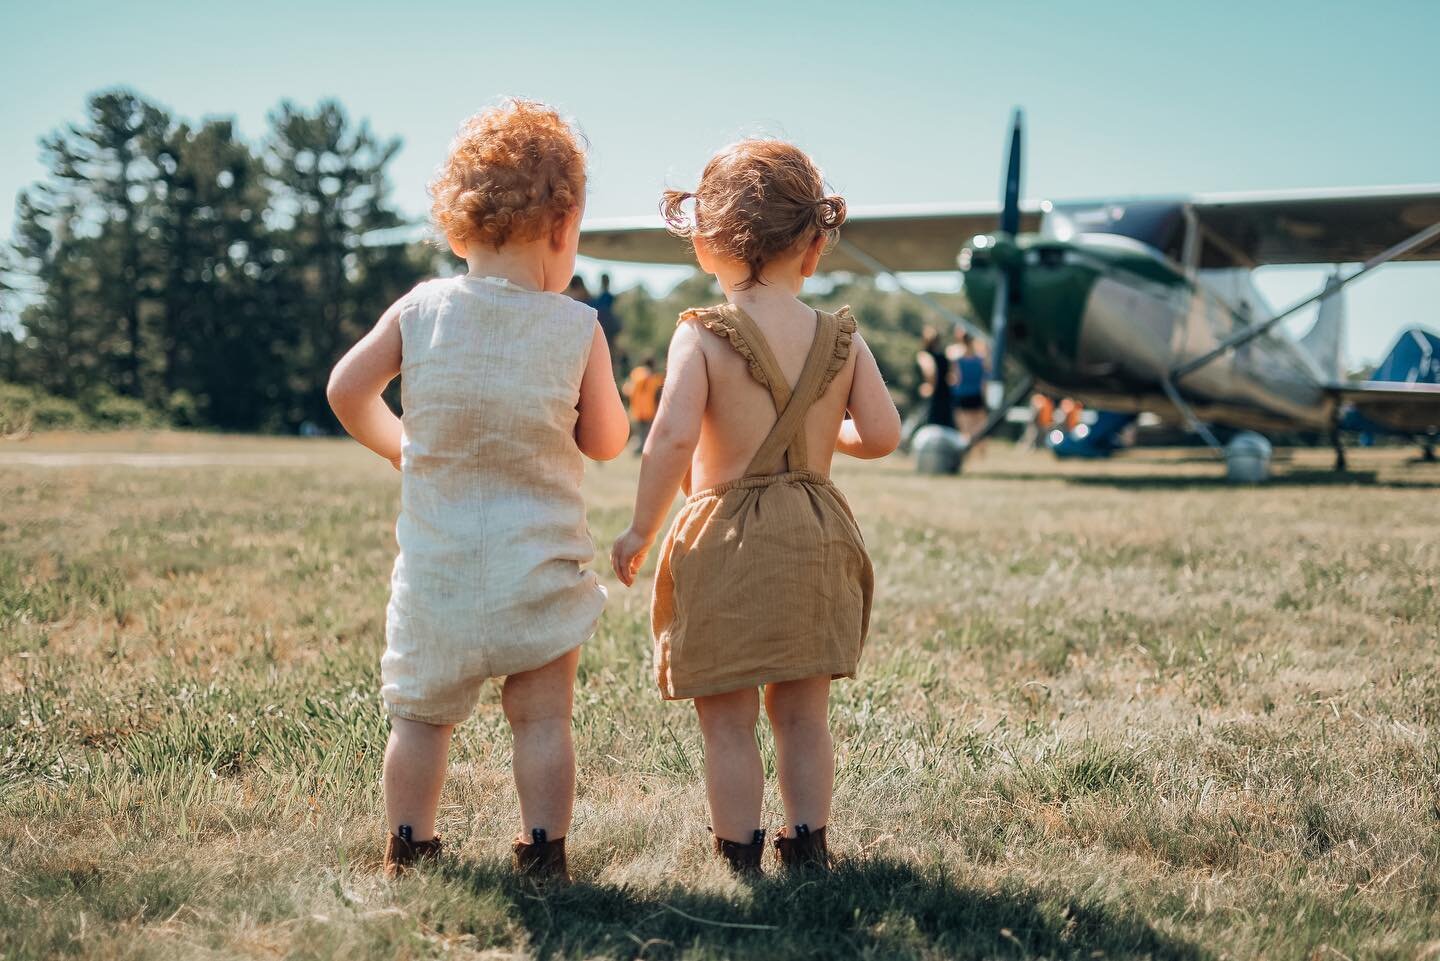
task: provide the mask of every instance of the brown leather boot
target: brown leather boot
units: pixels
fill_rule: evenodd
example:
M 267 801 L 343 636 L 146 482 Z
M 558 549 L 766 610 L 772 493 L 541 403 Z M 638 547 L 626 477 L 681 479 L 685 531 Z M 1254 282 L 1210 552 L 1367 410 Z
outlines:
M 832 865 L 826 842 L 826 827 L 821 827 L 813 831 L 805 824 L 795 825 L 794 832 L 795 836 L 791 838 L 785 837 L 783 831 L 777 832 L 774 843 L 778 858 L 782 866 L 790 870 L 805 870 L 831 871 Z
M 433 865 L 438 861 L 443 851 L 442 840 L 438 835 L 429 840 L 416 842 L 411 839 L 408 827 L 402 827 L 402 834 L 392 834 L 387 839 L 383 870 L 386 877 L 392 879 L 402 877 L 412 865 Z
M 545 830 L 537 828 L 531 830 L 531 840 L 527 842 L 517 837 L 512 847 L 514 868 L 517 873 L 538 883 L 561 886 L 568 885 L 571 881 L 568 871 L 564 837 L 552 840 L 547 839 Z
M 758 829 L 753 832 L 752 841 L 748 844 L 724 839 L 718 836 L 713 837 L 714 853 L 724 859 L 734 874 L 746 877 L 754 877 L 762 874 L 762 858 L 765 841 L 765 833 L 763 829 Z

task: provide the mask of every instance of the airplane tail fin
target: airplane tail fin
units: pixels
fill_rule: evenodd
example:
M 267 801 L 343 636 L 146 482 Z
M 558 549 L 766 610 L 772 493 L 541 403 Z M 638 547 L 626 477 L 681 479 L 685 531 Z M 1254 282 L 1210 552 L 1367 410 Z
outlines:
M 1360 432 L 1373 432 L 1440 437 L 1440 336 L 1418 327 L 1406 330 L 1399 337 L 1389 353 L 1364 383 L 1338 385 L 1337 392 L 1347 406 L 1341 424 L 1344 429 Z
M 1313 358 L 1326 380 L 1337 381 L 1343 376 L 1342 350 L 1346 323 L 1344 293 L 1339 287 L 1339 274 L 1334 274 L 1326 281 L 1327 294 L 1322 298 L 1316 319 L 1312 327 L 1300 341 L 1300 346 Z
M 1374 382 L 1422 383 L 1440 384 L 1440 336 L 1417 327 L 1404 331 L 1397 339 L 1392 349 L 1369 378 Z

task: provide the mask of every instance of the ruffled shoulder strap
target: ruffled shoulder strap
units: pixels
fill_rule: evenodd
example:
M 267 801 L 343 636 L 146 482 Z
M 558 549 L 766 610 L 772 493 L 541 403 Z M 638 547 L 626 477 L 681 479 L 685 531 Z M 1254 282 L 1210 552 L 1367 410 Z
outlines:
M 729 303 L 712 307 L 688 309 L 681 313 L 678 323 L 694 320 L 711 332 L 727 340 L 733 349 L 745 359 L 751 375 L 759 383 L 774 392 L 779 387 L 788 398 L 789 388 L 762 335 L 744 313 Z
M 822 396 L 847 362 L 852 349 L 852 339 L 858 326 L 850 307 L 845 305 L 832 315 L 835 322 L 835 338 L 834 347 L 816 393 L 816 397 Z

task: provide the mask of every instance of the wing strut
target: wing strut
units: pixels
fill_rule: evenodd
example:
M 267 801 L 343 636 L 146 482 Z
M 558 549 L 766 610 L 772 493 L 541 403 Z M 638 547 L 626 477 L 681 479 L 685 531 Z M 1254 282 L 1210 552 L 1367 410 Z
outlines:
M 1210 449 L 1218 455 L 1223 455 L 1223 449 L 1215 436 L 1199 418 L 1191 407 L 1179 393 L 1170 376 L 1161 379 L 1161 386 L 1169 399 L 1184 419 L 1189 429 L 1194 433 L 1198 434 Z
M 1226 353 L 1264 334 L 1281 321 L 1346 286 L 1378 267 L 1425 246 L 1440 236 L 1440 223 L 1435 223 L 1371 258 L 1350 274 L 1333 282 L 1329 282 L 1319 291 L 1262 322 L 1244 327 L 1223 340 L 1212 350 L 1172 368 L 1168 380 L 1171 386 L 1184 377 Z
M 843 249 L 869 270 L 872 275 L 889 277 L 897 286 L 900 291 L 920 301 L 951 324 L 962 327 L 973 336 L 989 341 L 989 335 L 969 320 L 947 308 L 927 293 L 910 289 L 899 277 L 896 273 L 879 260 L 842 237 L 837 242 L 836 246 Z

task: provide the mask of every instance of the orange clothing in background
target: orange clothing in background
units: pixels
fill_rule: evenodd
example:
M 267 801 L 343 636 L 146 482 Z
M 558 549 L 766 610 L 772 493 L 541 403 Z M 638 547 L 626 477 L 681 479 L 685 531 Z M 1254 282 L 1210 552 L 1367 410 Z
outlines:
M 635 420 L 647 423 L 654 420 L 658 408 L 658 397 L 664 381 L 664 375 L 653 371 L 648 367 L 642 365 L 632 370 L 624 386 L 624 393 L 629 401 L 631 415 Z
M 1037 393 L 1032 398 L 1032 406 L 1035 412 L 1035 422 L 1041 430 L 1048 430 L 1054 423 L 1055 404 L 1047 395 Z
M 1064 427 L 1067 432 L 1072 431 L 1079 426 L 1084 409 L 1081 403 L 1070 398 L 1066 398 L 1061 401 L 1060 409 L 1064 418 Z

